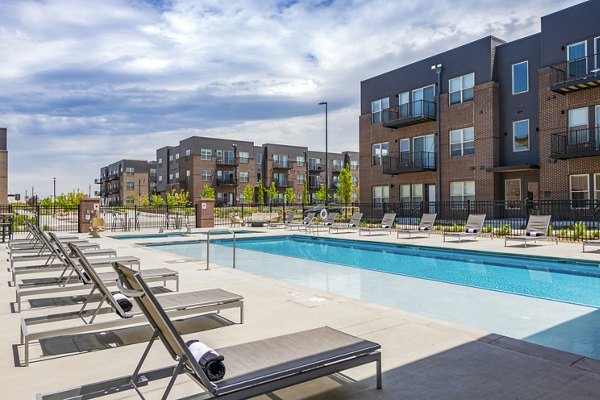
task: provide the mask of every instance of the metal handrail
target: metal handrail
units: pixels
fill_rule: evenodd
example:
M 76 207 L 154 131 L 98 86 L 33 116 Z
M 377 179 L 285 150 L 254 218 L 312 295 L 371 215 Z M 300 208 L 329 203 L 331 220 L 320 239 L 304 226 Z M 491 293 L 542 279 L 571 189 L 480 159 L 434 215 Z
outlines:
M 233 269 L 235 269 L 236 253 L 236 238 L 235 231 L 225 228 L 215 228 L 217 229 L 212 229 L 207 232 L 207 236 L 206 259 L 206 270 L 210 270 L 209 261 L 209 250 L 210 238 L 210 234 L 214 232 L 227 232 L 232 234 L 233 236 Z

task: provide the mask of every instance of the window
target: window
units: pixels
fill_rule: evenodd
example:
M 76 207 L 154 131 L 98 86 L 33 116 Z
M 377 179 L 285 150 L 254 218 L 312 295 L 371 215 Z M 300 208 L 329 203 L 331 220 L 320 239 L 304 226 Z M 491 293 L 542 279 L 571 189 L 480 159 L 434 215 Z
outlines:
M 241 151 L 238 153 L 239 161 L 239 162 L 243 164 L 247 164 L 249 161 L 249 152 L 245 152 Z
M 173 161 L 173 155 L 169 155 L 169 161 Z
M 587 51 L 587 46 L 586 41 L 580 41 L 582 42 L 575 43 L 568 46 L 567 51 L 567 64 L 568 74 L 569 78 L 576 78 L 585 76 L 587 72 L 587 61 L 586 57 Z
M 400 94 L 399 95 L 399 117 L 404 118 L 408 117 L 409 115 L 409 92 L 405 92 Z
M 460 156 L 469 155 L 474 153 L 474 128 L 470 127 L 472 128 L 467 128 L 455 130 L 450 130 L 450 156 L 453 157 Z
M 513 124 L 513 152 L 529 151 L 529 121 L 527 118 L 526 120 L 514 121 Z
M 400 187 L 400 201 L 403 202 L 409 202 L 411 201 L 410 190 L 410 185 L 408 184 L 401 184 Z
M 599 200 L 600 200 L 600 173 L 595 173 L 594 176 L 594 199 Z
M 580 174 L 578 175 L 570 175 L 570 197 L 572 201 L 570 206 L 573 208 L 584 208 L 586 202 L 589 198 L 589 179 L 587 174 Z
M 389 202 L 389 186 L 377 186 L 373 187 L 373 203 L 385 203 Z
M 412 91 L 412 105 L 411 116 L 434 116 L 435 112 L 433 103 L 434 97 L 434 87 L 435 86 L 431 85 L 426 87 L 418 89 Z
M 149 171 L 149 175 L 151 176 L 155 176 L 156 174 L 156 169 L 154 168 L 150 168 Z
M 461 182 L 450 182 L 450 201 L 466 201 L 468 200 L 473 201 L 475 200 L 475 181 L 463 181 Z
M 521 179 L 505 179 L 505 208 L 508 210 L 516 210 L 520 209 L 521 199 Z
M 173 174 L 171 174 L 173 173 L 169 174 L 169 181 L 172 181 L 173 179 Z
M 423 184 L 412 184 L 412 201 L 415 202 L 419 202 L 423 201 Z
M 304 182 L 304 175 L 297 175 L 296 178 L 297 183 L 299 184 L 303 184 Z
M 126 182 L 126 190 L 134 190 L 135 188 L 135 186 L 134 182 Z
M 257 172 L 257 183 L 259 180 L 260 182 L 262 178 L 262 174 L 261 172 Z
M 216 156 L 216 161 L 218 162 L 222 162 L 223 160 L 223 150 L 215 150 Z
M 461 103 L 472 100 L 474 96 L 474 72 L 466 75 L 450 79 L 449 84 L 450 93 L 449 97 L 451 105 Z
M 258 165 L 262 164 L 263 156 L 263 154 L 259 153 L 255 154 L 255 156 L 256 164 Z
M 585 143 L 589 141 L 588 122 L 588 110 L 586 106 L 582 108 L 568 110 L 568 142 L 572 145 Z
M 175 160 L 179 160 L 180 156 L 179 152 L 178 154 L 177 152 L 175 155 Z
M 288 163 L 288 157 L 287 155 L 283 155 L 273 154 L 273 161 L 274 167 L 279 168 L 288 168 L 289 164 Z
M 358 186 L 358 178 L 354 176 L 352 176 L 352 183 L 354 187 Z
M 186 170 L 186 177 L 188 177 L 189 178 L 191 174 L 191 171 L 190 170 Z
M 400 162 L 409 162 L 410 160 L 410 139 L 406 138 L 405 139 L 401 139 L 399 142 L 399 150 Z
M 203 169 L 201 172 L 202 177 L 203 181 L 211 181 L 212 179 L 212 171 L 209 169 Z
M 186 158 L 187 157 L 191 155 L 191 151 L 190 149 L 186 149 L 185 154 Z
M 249 172 L 247 171 L 241 171 L 240 170 L 239 175 L 240 182 L 249 182 Z
M 389 145 L 388 142 L 384 142 L 386 143 L 377 143 L 372 145 L 372 151 L 373 165 L 383 165 L 384 161 L 384 158 L 387 158 L 388 154 Z
M 357 170 L 359 169 L 359 165 L 358 161 L 352 160 L 350 162 L 350 169 L 353 170 Z
M 389 98 L 384 98 L 378 100 L 372 101 L 372 123 L 378 123 L 382 122 L 382 118 L 383 110 L 389 108 Z
M 212 156 L 212 150 L 210 149 L 201 149 L 201 160 L 211 160 Z
M 128 175 L 134 175 L 135 171 L 135 168 L 131 167 L 126 167 L 125 174 Z
M 296 156 L 296 163 L 298 167 L 300 167 L 304 166 L 305 162 L 305 160 L 304 156 Z
M 158 177 L 158 182 L 162 182 L 163 181 L 163 177 L 164 176 L 160 175 Z
M 595 56 L 595 69 L 599 69 L 600 67 L 600 37 L 596 37 L 594 40 L 594 44 L 595 52 L 594 50 Z
M 595 112 L 596 130 L 596 134 L 595 132 L 596 140 L 596 147 L 600 149 L 600 105 L 599 105 L 595 107 Z
M 162 158 L 158 158 L 158 166 L 162 166 L 163 162 L 163 159 Z
M 524 61 L 512 65 L 512 95 L 528 92 L 528 61 Z
M 175 174 L 175 179 L 179 179 L 179 172 L 178 172 L 176 173 Z

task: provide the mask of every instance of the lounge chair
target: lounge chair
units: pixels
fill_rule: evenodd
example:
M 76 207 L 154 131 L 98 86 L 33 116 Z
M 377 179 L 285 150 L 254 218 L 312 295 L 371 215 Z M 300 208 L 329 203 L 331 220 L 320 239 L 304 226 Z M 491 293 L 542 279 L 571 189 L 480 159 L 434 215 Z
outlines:
M 286 215 L 285 219 L 281 222 L 271 222 L 267 224 L 267 228 L 284 228 L 288 225 L 294 223 L 295 213 L 291 212 L 287 212 Z
M 398 229 L 397 232 L 397 238 L 399 238 L 401 234 L 408 234 L 410 239 L 413 234 L 426 234 L 430 236 L 431 231 L 433 228 L 436 218 L 437 214 L 433 213 L 434 214 L 424 213 L 422 216 L 418 226 L 416 229 L 408 229 L 404 230 Z
M 160 398 L 167 399 L 178 376 L 184 373 L 199 386 L 200 392 L 205 393 L 211 398 L 227 400 L 247 399 L 372 362 L 376 363 L 376 386 L 382 388 L 380 344 L 358 338 L 328 327 L 318 328 L 218 349 L 217 353 L 223 356 L 227 370 L 222 380 L 210 380 L 209 376 L 201 366 L 165 311 L 138 273 L 117 263 L 115 267 L 119 273 L 121 283 L 120 290 L 126 295 L 134 298 L 155 331 L 132 375 L 66 390 L 64 393 L 113 393 L 117 390 L 135 389 L 142 398 L 140 387 L 158 379 L 171 378 Z M 162 369 L 140 372 L 143 364 L 156 339 L 161 341 L 176 364 Z M 48 400 L 52 398 L 63 398 L 60 392 L 46 395 L 38 395 L 38 400 Z
M 111 292 L 106 284 L 106 280 L 89 264 L 79 249 L 75 246 L 71 246 L 72 251 L 77 255 L 79 264 L 90 281 L 91 290 L 87 297 L 88 300 L 96 292 L 100 293 L 101 298 L 94 310 L 86 310 L 86 306 L 90 303 L 86 300 L 79 311 L 28 318 L 22 318 L 21 323 L 21 343 L 24 347 L 24 366 L 28 366 L 29 360 L 29 344 L 34 341 L 62 336 L 114 329 L 141 323 L 145 325 L 147 321 L 140 309 L 134 306 L 131 310 L 125 311 Z M 189 292 L 163 294 L 155 297 L 171 318 L 177 318 L 188 317 L 231 308 L 239 308 L 240 314 L 240 323 L 243 323 L 243 298 L 236 294 L 220 289 L 211 289 Z M 115 312 L 119 318 L 114 318 L 98 322 L 94 322 L 98 315 Z M 83 324 L 71 325 L 65 325 L 63 321 L 74 320 L 82 319 Z M 40 330 L 33 328 L 44 323 Z M 116 277 L 116 272 L 110 271 Z M 110 307 L 103 307 L 106 303 Z
M 458 242 L 460 243 L 462 238 L 475 238 L 480 235 L 483 229 L 483 225 L 485 221 L 486 214 L 470 214 L 467 219 L 466 228 L 461 232 L 443 232 L 443 241 L 446 242 L 446 236 L 458 237 Z
M 230 218 L 230 225 L 231 227 L 240 226 L 240 227 L 244 225 L 244 221 L 243 220 L 240 216 L 236 215 L 232 215 Z
M 359 228 L 359 236 L 363 232 L 368 232 L 370 236 L 372 232 L 386 232 L 389 234 L 391 234 L 393 224 L 394 224 L 396 216 L 395 211 L 391 213 L 386 213 L 383 217 L 379 227 L 363 227 Z
M 585 252 L 586 246 L 591 247 L 600 247 L 600 239 L 594 239 L 592 240 L 585 240 L 582 242 L 583 248 L 583 250 L 581 251 Z
M 335 212 L 331 212 L 329 213 L 328 213 L 324 221 L 314 224 L 310 224 L 306 226 L 306 232 L 311 233 L 317 233 L 321 230 L 329 230 L 329 229 L 334 223 L 339 213 Z
M 298 223 L 294 222 L 285 225 L 285 229 L 295 229 L 297 228 L 298 230 L 302 229 L 306 230 L 306 227 L 312 223 L 315 217 L 316 213 L 312 212 L 311 212 L 307 214 L 307 215 L 304 219 L 304 220 Z
M 523 242 L 525 248 L 528 242 L 535 242 L 538 240 L 555 240 L 558 245 L 558 238 L 547 236 L 548 227 L 551 219 L 551 215 L 530 215 L 525 231 L 525 235 L 519 236 L 509 236 L 505 237 L 505 248 L 508 241 L 514 241 Z
M 356 213 L 351 216 L 351 218 L 349 222 L 336 225 L 329 226 L 329 233 L 347 233 L 359 230 L 359 225 L 363 215 L 363 213 Z

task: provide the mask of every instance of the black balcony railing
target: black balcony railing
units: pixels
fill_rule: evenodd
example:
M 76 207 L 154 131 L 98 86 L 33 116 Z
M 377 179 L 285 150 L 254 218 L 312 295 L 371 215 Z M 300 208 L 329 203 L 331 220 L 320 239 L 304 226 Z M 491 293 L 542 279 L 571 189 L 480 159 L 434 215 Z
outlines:
M 234 178 L 217 178 L 216 181 L 217 185 L 220 186 L 232 186 L 237 185 L 237 180 Z
M 94 181 L 95 184 L 101 184 L 102 182 L 102 178 L 95 178 Z
M 597 127 L 593 128 L 577 129 L 566 132 L 555 133 L 551 135 L 551 157 L 557 159 L 596 156 L 600 155 L 600 128 Z
M 291 168 L 290 164 L 288 160 L 274 160 L 273 163 L 273 168 L 282 169 L 289 169 Z
M 309 162 L 308 167 L 309 172 L 317 173 L 323 171 L 324 169 L 320 163 L 310 163 Z
M 238 164 L 238 162 L 235 157 L 224 157 L 221 159 L 217 159 L 216 161 L 216 165 L 223 166 L 237 166 Z
M 274 182 L 276 187 L 281 188 L 286 188 L 291 186 L 290 181 L 286 178 L 284 179 L 280 178 L 272 181 Z
M 432 171 L 436 170 L 436 154 L 433 152 L 413 152 L 411 153 L 404 153 L 398 156 L 389 156 L 383 157 L 383 173 L 393 175 L 412 172 L 427 171 Z
M 558 93 L 564 94 L 585 89 L 597 87 L 600 83 L 600 53 L 589 56 L 580 58 L 575 60 L 567 61 L 551 66 L 550 85 L 551 90 Z
M 432 101 L 418 100 L 383 110 L 382 119 L 382 125 L 389 128 L 395 128 L 427 121 L 436 121 L 436 104 Z
M 311 189 L 319 189 L 321 186 L 321 184 L 320 180 L 314 180 L 310 179 L 308 183 L 308 188 Z
M 337 164 L 332 166 L 332 171 L 333 173 L 337 173 L 342 172 L 340 171 L 344 168 L 343 165 L 337 165 Z

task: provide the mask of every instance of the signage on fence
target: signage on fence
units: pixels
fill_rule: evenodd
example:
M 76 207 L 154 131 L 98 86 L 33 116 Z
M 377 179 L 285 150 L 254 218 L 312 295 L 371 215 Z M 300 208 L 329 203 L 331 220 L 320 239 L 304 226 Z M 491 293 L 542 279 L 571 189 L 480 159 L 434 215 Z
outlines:
M 201 206 L 203 210 L 207 209 L 207 203 L 201 203 Z

